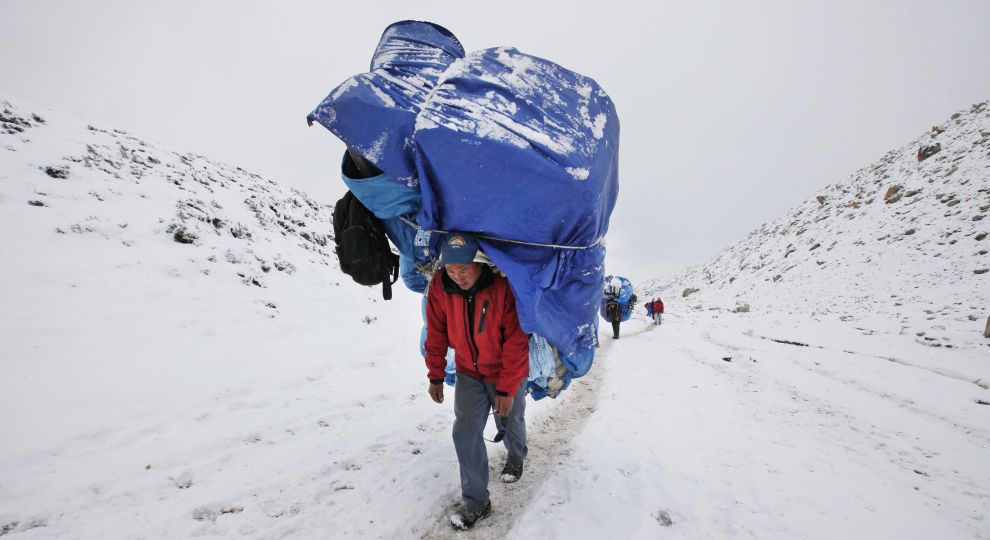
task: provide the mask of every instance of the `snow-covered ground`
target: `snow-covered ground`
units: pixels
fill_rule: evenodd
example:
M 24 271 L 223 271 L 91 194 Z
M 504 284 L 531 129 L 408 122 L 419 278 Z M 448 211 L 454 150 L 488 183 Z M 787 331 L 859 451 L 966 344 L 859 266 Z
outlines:
M 712 538 L 986 538 L 990 533 L 987 515 L 990 496 L 990 408 L 976 402 L 990 398 L 990 392 L 972 381 L 990 375 L 985 353 L 937 353 L 894 334 L 867 335 L 820 323 L 794 323 L 782 318 L 757 318 L 746 315 L 712 318 L 703 314 L 672 315 L 655 329 L 642 321 L 626 325 L 627 337 L 616 342 L 596 367 L 603 371 L 597 407 L 575 439 L 567 463 L 547 481 L 516 528 L 525 538 L 553 531 L 556 517 L 562 514 L 578 537 Z M 944 375 L 938 367 L 950 363 L 956 371 Z M 772 340 L 806 341 L 808 348 Z
M 391 303 L 339 274 L 331 249 L 329 208 L 267 179 L 193 155 L 177 153 L 42 107 L 0 100 L 0 434 L 0 536 L 13 538 L 356 537 L 389 538 L 990 538 L 990 341 L 970 335 L 988 316 L 984 286 L 936 304 L 932 316 L 945 317 L 944 332 L 890 315 L 896 301 L 854 303 L 823 315 L 791 298 L 799 289 L 766 287 L 743 298 L 702 286 L 697 296 L 669 298 L 665 325 L 652 328 L 640 314 L 623 326 L 621 340 L 605 337 L 592 371 L 555 400 L 529 401 L 530 460 L 519 484 L 492 483 L 494 514 L 469 533 L 453 533 L 444 518 L 460 494 L 451 436 L 452 400 L 437 406 L 426 395 L 425 369 L 418 353 L 418 297 L 400 289 Z M 854 275 L 862 260 L 846 257 L 836 275 Z M 974 175 L 973 198 L 987 193 L 987 176 Z M 694 283 L 686 279 L 644 290 L 672 291 Z M 492 469 L 499 471 L 504 454 L 492 444 Z M 730 312 L 740 298 L 754 305 L 749 313 Z M 828 282 L 808 272 L 806 286 L 821 288 Z M 933 332 L 944 346 L 934 347 L 917 332 Z

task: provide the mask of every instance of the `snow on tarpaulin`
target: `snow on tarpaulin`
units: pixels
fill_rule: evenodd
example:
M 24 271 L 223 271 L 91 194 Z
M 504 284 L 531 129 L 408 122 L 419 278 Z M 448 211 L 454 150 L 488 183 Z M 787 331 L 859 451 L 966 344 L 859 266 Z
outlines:
M 597 341 L 596 312 L 601 298 L 605 250 L 601 244 L 618 191 L 618 120 L 612 101 L 594 80 L 512 48 L 495 48 L 474 52 L 451 65 L 425 103 L 417 120 L 414 140 L 423 205 L 418 221 L 422 228 L 478 232 L 483 250 L 508 277 L 516 295 L 522 329 L 542 335 L 557 348 L 574 377 L 586 373 Z
M 611 300 L 616 300 L 622 308 L 621 322 L 625 322 L 631 318 L 634 308 L 631 302 L 633 294 L 633 287 L 630 281 L 625 277 L 609 275 L 605 277 L 604 281 L 603 296 L 600 307 L 600 315 L 605 321 L 610 321 L 606 314 L 606 304 Z
M 452 33 L 440 26 L 419 21 L 400 21 L 386 28 L 374 53 L 369 73 L 362 73 L 348 79 L 333 90 L 307 118 L 309 123 L 318 122 L 394 179 L 415 186 L 416 168 L 410 140 L 421 105 L 436 85 L 440 76 L 455 60 L 464 56 L 464 49 Z
M 336 88 L 307 118 L 318 122 L 385 172 L 395 185 L 419 189 L 422 206 L 415 220 L 423 231 L 464 231 L 478 234 L 484 252 L 508 278 L 516 296 L 520 322 L 526 332 L 543 336 L 556 348 L 567 371 L 563 384 L 589 370 L 597 343 L 597 309 L 601 297 L 605 248 L 601 245 L 617 195 L 619 121 L 610 98 L 595 81 L 553 63 L 510 48 L 486 49 L 464 57 L 462 46 L 450 32 L 430 23 L 406 21 L 391 25 L 383 35 L 372 62 L 372 72 L 355 76 Z M 435 256 L 442 235 L 433 233 L 430 243 Z M 405 256 L 407 249 L 392 230 L 389 235 Z M 365 202 L 376 215 L 380 210 Z

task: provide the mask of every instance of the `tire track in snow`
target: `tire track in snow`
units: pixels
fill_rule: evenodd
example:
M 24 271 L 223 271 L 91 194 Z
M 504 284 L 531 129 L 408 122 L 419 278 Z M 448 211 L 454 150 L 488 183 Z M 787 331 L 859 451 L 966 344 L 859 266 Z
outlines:
M 846 387 L 855 389 L 891 403 L 903 409 L 928 418 L 953 429 L 960 435 L 979 445 L 990 447 L 990 434 L 976 423 L 966 422 L 958 418 L 950 418 L 933 410 L 924 408 L 908 398 L 898 396 L 872 386 L 856 378 L 844 375 L 839 372 L 816 366 L 791 358 L 792 364 L 808 372 L 828 379 Z M 886 357 L 821 346 L 812 344 L 811 347 L 833 353 L 843 353 L 855 356 L 887 360 L 902 367 L 922 369 L 938 375 L 968 383 L 973 381 L 961 376 L 947 375 L 936 370 Z M 744 351 L 753 353 L 764 352 L 759 349 L 748 347 L 742 347 L 723 343 L 711 336 L 711 332 L 706 330 L 701 337 L 712 344 L 739 353 Z M 769 341 L 777 341 L 758 335 L 754 335 L 744 332 L 740 334 L 753 339 L 757 338 Z
M 743 332 L 743 335 L 753 338 L 757 338 L 778 343 L 812 347 L 832 352 L 841 352 L 846 354 L 883 360 L 912 368 L 924 370 L 945 377 L 951 378 L 965 382 L 974 384 L 984 389 L 990 389 L 990 383 L 978 378 L 974 380 L 969 376 L 942 368 L 916 364 L 909 361 L 893 357 L 855 351 L 846 349 L 830 347 L 811 343 L 805 343 L 791 342 L 762 335 L 751 332 Z
M 890 418 L 876 416 L 872 409 L 856 409 L 816 392 L 807 392 L 777 376 L 776 371 L 764 371 L 747 362 L 727 364 L 745 368 L 735 373 L 689 349 L 679 349 L 696 361 L 708 365 L 724 376 L 725 380 L 742 392 L 755 383 L 757 377 L 764 382 L 763 389 L 773 388 L 792 397 L 795 409 L 804 411 L 812 420 L 801 420 L 787 410 L 766 410 L 778 419 L 779 430 L 786 426 L 821 430 L 824 425 L 833 436 L 832 446 L 845 452 L 848 457 L 864 468 L 874 469 L 881 478 L 896 478 L 904 471 L 910 471 L 929 480 L 924 490 L 914 487 L 932 509 L 957 506 L 959 500 L 988 501 L 990 496 L 981 477 L 960 472 L 965 462 L 947 464 L 927 461 L 942 453 L 932 449 L 932 443 L 920 441 L 917 432 L 926 432 L 932 429 L 942 429 L 966 441 L 968 447 L 983 449 L 990 447 L 986 432 L 978 427 L 961 425 L 960 421 L 945 417 L 874 388 L 854 378 L 812 367 L 791 357 L 790 365 L 823 378 L 839 388 L 851 389 L 898 407 L 910 415 L 916 415 L 930 422 L 927 428 L 901 429 L 891 424 Z M 702 341 L 736 354 L 769 352 L 749 346 L 719 342 L 707 328 L 698 334 Z M 975 521 L 963 512 L 950 517 L 979 536 L 982 526 L 982 516 Z M 754 339 L 758 336 L 739 333 Z

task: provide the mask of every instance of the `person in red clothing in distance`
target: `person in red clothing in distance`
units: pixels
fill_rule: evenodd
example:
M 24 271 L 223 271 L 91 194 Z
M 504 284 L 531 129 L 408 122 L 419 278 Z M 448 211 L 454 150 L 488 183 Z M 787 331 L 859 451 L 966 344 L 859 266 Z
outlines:
M 652 303 L 652 315 L 654 322 L 654 324 L 658 325 L 662 324 L 662 316 L 664 312 L 664 305 L 661 298 L 656 298 Z
M 500 477 L 505 482 L 515 482 L 521 477 L 527 452 L 525 417 L 526 382 L 529 366 L 528 336 L 520 327 L 513 294 L 506 277 L 495 274 L 489 266 L 475 261 L 479 248 L 476 240 L 467 233 L 448 233 L 441 251 L 441 270 L 432 278 L 428 288 L 426 309 L 427 335 L 425 346 L 430 396 L 437 404 L 444 401 L 444 372 L 448 348 L 454 348 L 456 369 L 453 439 L 459 463 L 463 505 L 450 519 L 453 527 L 465 531 L 492 512 L 488 488 L 489 475 L 487 451 L 483 435 L 489 414 L 493 410 L 508 456 Z

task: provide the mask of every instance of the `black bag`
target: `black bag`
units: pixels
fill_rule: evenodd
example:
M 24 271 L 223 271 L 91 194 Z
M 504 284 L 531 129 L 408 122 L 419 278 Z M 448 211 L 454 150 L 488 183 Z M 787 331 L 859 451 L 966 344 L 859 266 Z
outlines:
M 606 314 L 606 318 L 611 322 L 618 322 L 621 318 L 622 310 L 620 305 L 616 299 L 610 299 L 606 304 L 605 310 Z
M 399 257 L 392 253 L 385 231 L 381 223 L 349 190 L 336 204 L 333 213 L 334 240 L 341 270 L 353 278 L 355 282 L 367 286 L 382 284 L 383 298 L 389 301 L 392 297 L 391 285 L 398 279 L 399 267 Z

